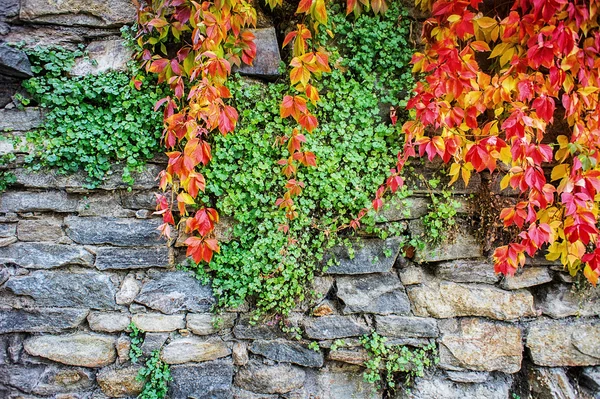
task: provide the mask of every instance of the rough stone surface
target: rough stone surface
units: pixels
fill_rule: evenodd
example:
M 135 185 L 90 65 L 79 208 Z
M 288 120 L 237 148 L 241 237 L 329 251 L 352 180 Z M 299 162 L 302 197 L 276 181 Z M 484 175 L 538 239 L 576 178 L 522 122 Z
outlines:
M 127 62 L 131 60 L 132 56 L 131 51 L 125 47 L 124 41 L 120 39 L 94 41 L 85 48 L 89 57 L 78 59 L 73 67 L 70 71 L 70 75 L 81 76 L 90 74 L 94 75 L 111 71 L 125 71 Z
M 570 286 L 562 284 L 553 284 L 541 288 L 538 292 L 536 298 L 536 304 L 543 314 L 547 315 L 553 318 L 564 318 L 570 316 L 588 317 L 600 315 L 600 291 L 595 290 L 582 297 L 573 292 Z
M 132 316 L 132 322 L 139 328 L 144 331 L 151 332 L 169 332 L 185 328 L 185 316 L 182 314 L 167 315 L 158 313 L 139 313 Z
M 370 357 L 367 351 L 361 348 L 356 349 L 341 349 L 331 350 L 328 355 L 327 359 L 356 365 L 363 366 L 365 362 L 369 360 Z
M 78 216 L 83 217 L 101 216 L 104 217 L 121 217 L 123 218 L 135 216 L 135 212 L 130 209 L 126 209 L 121 206 L 121 199 L 119 194 L 113 191 L 105 193 L 96 193 L 92 196 L 84 196 L 79 202 L 77 210 Z
M 440 366 L 451 370 L 462 369 L 481 371 L 501 371 L 507 373 L 514 373 L 520 370 L 521 366 L 523 348 L 521 340 L 521 332 L 519 328 L 514 326 L 496 323 L 474 318 L 468 318 L 449 323 L 456 324 L 455 328 L 447 330 L 442 329 L 443 336 L 440 341 L 439 353 L 440 359 Z
M 8 45 L 4 43 L 0 43 L 0 74 L 20 78 L 28 78 L 33 76 L 31 69 L 31 65 L 27 56 L 23 51 Z
M 21 0 L 21 6 L 19 16 L 21 20 L 33 23 L 45 23 L 70 26 L 111 27 L 118 27 L 135 20 L 135 8 L 133 4 L 125 0 L 88 0 L 57 2 L 49 2 L 41 0 Z
M 482 383 L 486 381 L 490 378 L 490 372 L 459 371 L 453 371 L 447 370 L 446 373 L 447 377 L 452 381 L 462 383 L 470 383 L 468 384 L 477 383 Z
M 16 235 L 16 230 L 17 224 L 15 223 L 0 223 L 0 237 L 12 237 Z
M 502 288 L 510 290 L 514 290 L 539 285 L 552 281 L 553 278 L 548 267 L 527 267 L 520 269 L 519 273 L 512 276 L 505 276 L 501 284 Z
M 325 299 L 327 300 L 324 300 L 312 309 L 312 316 L 317 317 L 332 315 L 336 313 L 336 306 L 334 301 Z
M 215 361 L 196 364 L 175 366 L 171 367 L 171 373 L 173 380 L 169 385 L 169 391 L 167 396 L 172 399 L 204 398 L 217 399 L 230 399 L 231 395 L 233 375 L 233 366 L 230 359 L 224 359 Z
M 307 379 L 304 395 L 298 396 L 300 398 L 339 399 L 343 398 L 360 399 L 381 399 L 382 396 L 380 392 L 375 391 L 373 385 L 364 381 L 360 376 L 364 369 L 358 366 L 340 363 L 332 363 L 315 373 L 311 373 L 307 375 Z
M 331 249 L 332 255 L 339 263 L 328 268 L 327 274 L 363 274 L 389 272 L 391 269 L 400 251 L 400 238 L 391 238 L 386 240 L 372 239 L 362 240 L 360 244 L 355 244 L 354 248 L 354 256 L 352 260 L 346 247 L 341 246 Z
M 198 314 L 194 313 L 189 313 L 186 318 L 187 322 L 187 328 L 193 333 L 197 335 L 207 335 L 214 334 L 220 331 L 233 328 L 237 315 L 234 313 L 225 313 L 220 315 L 216 315 L 209 313 L 202 313 Z
M 337 277 L 337 297 L 343 301 L 345 305 L 343 309 L 344 314 L 359 313 L 392 314 L 408 314 L 410 311 L 410 304 L 398 277 L 396 273 L 382 273 L 356 277 Z
M 48 335 L 28 338 L 24 343 L 24 350 L 31 355 L 43 357 L 63 364 L 86 367 L 102 367 L 112 363 L 116 360 L 115 341 L 114 337 L 109 336 L 85 333 L 76 333 L 76 334 L 60 336 Z
M 47 306 L 62 307 L 82 307 L 94 309 L 115 309 L 115 288 L 110 280 L 109 276 L 94 272 L 76 273 L 41 271 L 35 271 L 29 275 L 20 277 L 11 277 L 4 286 L 16 295 L 26 295 L 32 297 L 37 306 L 43 307 Z
M 581 373 L 581 383 L 594 391 L 600 391 L 600 367 L 585 367 Z
M 140 381 L 136 378 L 141 366 L 131 366 L 122 369 L 110 368 L 100 370 L 96 377 L 98 383 L 103 393 L 110 397 L 126 397 L 137 396 L 142 390 L 144 386 L 144 380 Z
M 88 323 L 91 329 L 95 331 L 110 332 L 118 332 L 126 330 L 130 322 L 130 315 L 126 313 L 114 312 L 103 312 L 91 311 L 87 318 Z
M 131 346 L 131 340 L 129 336 L 123 334 L 117 338 L 116 345 L 117 354 L 119 362 L 122 364 L 130 360 L 129 353 Z
M 169 252 L 166 246 L 159 247 L 137 248 L 127 248 L 101 247 L 96 249 L 96 260 L 95 265 L 99 270 L 122 269 L 136 269 L 154 267 L 164 268 L 169 267 Z
M 59 267 L 67 265 L 74 265 L 91 266 L 94 258 L 92 254 L 81 246 L 63 245 L 48 243 L 16 243 L 9 246 L 0 248 L 0 264 L 13 263 L 25 268 L 47 269 Z
M 42 115 L 40 109 L 31 107 L 29 107 L 22 110 L 16 109 L 0 109 L 0 131 L 26 131 L 31 130 L 39 126 L 42 122 Z M 3 196 L 7 194 L 3 192 Z
M 15 191 L 10 191 L 2 194 L 0 198 L 0 212 L 23 212 L 46 211 L 63 213 L 74 212 L 77 208 L 78 198 L 62 191 L 25 192 Z
M 389 222 L 396 221 L 414 219 L 420 218 L 428 213 L 428 207 L 431 201 L 426 198 L 420 197 L 411 197 L 403 199 L 399 199 L 398 197 L 392 197 L 379 213 L 380 220 Z
M 236 342 L 233 344 L 232 353 L 233 362 L 235 365 L 242 366 L 246 365 L 249 361 L 248 348 L 248 344 L 242 341 L 240 342 Z
M 143 356 L 150 356 L 154 350 L 160 350 L 166 342 L 169 337 L 169 333 L 150 333 L 145 334 L 143 343 L 141 347 Z
M 533 362 L 538 365 L 551 367 L 600 365 L 600 342 L 597 338 L 600 334 L 600 322 L 596 319 L 579 319 L 575 320 L 555 321 L 551 320 L 538 320 L 531 324 L 527 335 L 526 344 L 530 351 Z
M 474 237 L 466 232 L 459 230 L 455 239 L 451 242 L 445 242 L 434 247 L 427 244 L 422 250 L 417 250 L 415 256 L 415 261 L 419 263 L 426 262 L 437 262 L 450 260 L 476 258 L 481 258 L 483 253 L 480 245 Z M 410 222 L 410 229 L 412 237 L 424 234 L 421 220 L 415 220 Z
M 116 303 L 120 305 L 127 305 L 131 304 L 141 289 L 142 285 L 133 275 L 128 275 L 125 279 L 116 295 Z
M 482 260 L 471 260 L 462 259 L 458 260 L 443 262 L 435 265 L 435 275 L 439 278 L 450 281 L 465 283 L 479 283 L 494 284 L 499 280 L 499 276 L 495 274 L 493 264 Z
M 279 364 L 271 366 L 263 364 L 257 361 L 251 360 L 247 366 L 239 369 L 234 378 L 235 385 L 243 389 L 254 392 L 272 394 L 283 394 L 302 387 L 306 374 L 304 370 L 296 366 L 285 364 Z
M 62 219 L 56 218 L 45 218 L 40 220 L 21 220 L 18 224 L 17 236 L 20 241 L 33 242 L 38 241 L 48 241 L 55 242 L 59 241 L 65 237 L 65 235 L 62 229 Z
M 249 348 L 251 352 L 279 362 L 292 363 L 307 367 L 321 367 L 323 364 L 323 354 L 310 349 L 306 346 L 296 342 L 282 341 L 267 341 L 257 340 L 252 343 Z
M 87 391 L 94 386 L 94 374 L 89 370 L 78 368 L 71 368 L 61 367 L 54 365 L 29 364 L 25 365 L 18 365 L 0 364 L 0 388 L 5 387 L 14 388 L 29 394 L 45 396 L 60 397 L 62 393 L 68 395 L 72 392 Z M 12 397 L 29 398 L 32 396 L 23 396 L 12 390 L 16 395 Z
M 375 316 L 376 330 L 381 336 L 400 338 L 436 338 L 439 334 L 436 320 L 431 318 L 407 317 L 390 315 L 392 316 Z
M 0 309 L 0 334 L 19 332 L 58 332 L 79 326 L 85 319 L 88 313 L 88 309 L 67 309 L 42 308 L 40 309 Z
M 510 390 L 512 383 L 511 377 L 507 376 L 497 376 L 481 384 L 467 384 L 457 383 L 439 376 L 427 379 L 425 378 L 418 378 L 415 382 L 410 394 L 404 396 L 398 395 L 397 399 L 403 398 L 412 399 L 454 399 L 458 398 L 465 399 L 506 399 L 511 397 Z
M 279 46 L 276 35 L 276 30 L 272 27 L 267 28 L 257 29 L 252 30 L 255 36 L 255 43 L 257 47 L 257 53 L 252 66 L 243 64 L 238 70 L 240 74 L 270 79 L 276 79 L 280 76 L 279 71 L 279 67 L 281 60 L 279 52 Z
M 316 318 L 308 318 L 304 320 L 304 326 L 307 336 L 312 339 L 336 339 L 363 335 L 369 333 L 369 329 L 364 322 L 359 319 L 352 316 L 328 316 Z
M 276 323 L 261 322 L 253 324 L 252 325 L 250 316 L 242 314 L 240 317 L 233 330 L 234 336 L 239 339 L 269 339 L 284 338 L 284 335 L 279 327 Z
M 225 357 L 230 355 L 231 351 L 222 340 L 214 339 L 206 340 L 195 337 L 190 337 L 173 340 L 163 348 L 161 355 L 162 360 L 169 364 L 180 364 L 190 362 L 201 362 Z
M 65 220 L 67 234 L 75 243 L 100 245 L 105 244 L 121 246 L 141 246 L 164 245 L 164 242 L 157 230 L 162 221 L 158 219 L 112 218 L 110 217 L 82 217 L 67 216 Z
M 191 274 L 184 272 L 172 272 L 157 274 L 149 281 L 144 284 L 142 289 L 135 299 L 135 302 L 142 304 L 150 308 L 169 314 L 184 310 L 201 313 L 209 311 L 214 301 L 211 288 L 207 285 L 203 285 Z
M 425 271 L 422 266 L 414 265 L 410 265 L 399 269 L 399 276 L 401 281 L 404 286 L 419 284 L 423 283 L 425 281 L 429 278 L 431 278 Z
M 579 397 L 576 391 L 571 384 L 567 375 L 563 369 L 559 368 L 550 368 L 534 367 L 529 372 L 529 383 L 532 396 L 538 399 L 576 399 Z
M 410 286 L 406 288 L 413 307 L 414 315 L 426 317 L 447 318 L 461 316 L 481 316 L 499 320 L 509 320 L 536 315 L 533 302 L 533 296 L 527 291 L 508 291 L 482 284 L 467 284 L 433 280 L 418 286 Z

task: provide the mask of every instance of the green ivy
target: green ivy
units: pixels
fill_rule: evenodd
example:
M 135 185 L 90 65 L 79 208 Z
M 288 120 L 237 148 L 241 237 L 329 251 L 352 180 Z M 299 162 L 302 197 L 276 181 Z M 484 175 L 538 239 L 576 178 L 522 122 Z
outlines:
M 160 359 L 160 350 L 155 350 L 145 363 L 145 367 L 141 368 L 137 377 L 138 381 L 146 381 L 142 391 L 138 397 L 138 399 L 164 399 L 168 391 L 168 384 L 172 379 L 169 365 Z
M 141 347 L 144 341 L 144 336 L 145 332 L 137 327 L 132 321 L 128 327 L 130 331 L 129 333 L 130 339 L 130 344 L 129 357 L 132 363 L 137 363 L 138 359 L 143 355 Z

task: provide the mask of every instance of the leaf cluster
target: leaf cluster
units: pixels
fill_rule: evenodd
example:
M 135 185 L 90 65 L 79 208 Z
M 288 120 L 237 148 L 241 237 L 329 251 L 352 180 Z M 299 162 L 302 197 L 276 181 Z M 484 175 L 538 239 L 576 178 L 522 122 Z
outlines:
M 160 359 L 160 350 L 154 350 L 146 362 L 145 367 L 141 368 L 137 377 L 139 381 L 146 381 L 142 391 L 138 397 L 138 399 L 164 399 L 168 391 L 168 384 L 172 379 L 169 365 Z

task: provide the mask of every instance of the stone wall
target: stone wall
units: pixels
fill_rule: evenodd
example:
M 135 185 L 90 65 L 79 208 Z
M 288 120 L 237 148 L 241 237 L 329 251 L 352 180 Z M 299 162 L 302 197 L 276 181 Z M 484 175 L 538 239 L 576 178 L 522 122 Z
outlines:
M 368 356 L 357 338 L 373 330 L 388 338 L 390 343 L 420 346 L 435 340 L 439 348 L 439 368 L 417 381 L 411 392 L 397 392 L 396 398 L 600 398 L 600 295 L 582 300 L 571 292 L 572 279 L 554 265 L 536 260 L 513 279 L 496 276 L 475 239 L 465 229 L 453 243 L 419 252 L 412 261 L 401 256 L 399 239 L 361 239 L 352 260 L 342 248 L 334 250 L 341 262 L 313 282 L 314 297 L 298 306 L 288 320 L 302 332 L 301 341 L 281 331 L 276 322 L 251 323 L 248 306 L 229 310 L 217 316 L 209 312 L 214 300 L 209 289 L 188 273 L 174 269 L 177 248 L 169 248 L 158 238 L 158 220 L 152 216 L 157 175 L 162 163 L 150 164 L 129 191 L 116 172 L 98 190 L 83 190 L 80 176 L 59 176 L 50 172 L 34 173 L 19 166 L 19 153 L 14 171 L 18 183 L 0 196 L 0 398 L 96 398 L 137 396 L 143 384 L 134 379 L 141 365 L 130 363 L 128 325 L 132 322 L 146 332 L 142 349 L 145 356 L 157 349 L 172 370 L 169 398 L 304 399 L 383 398 L 383 394 L 362 380 L 362 365 Z M 92 67 L 117 67 L 121 47 L 117 40 L 117 27 L 134 19 L 134 10 L 128 0 L 86 0 L 59 3 L 36 0 L 6 0 L 0 11 L 0 30 L 4 40 L 72 46 L 84 41 L 100 62 Z M 20 79 L 29 75 L 26 57 L 0 44 L 0 60 L 4 94 L 0 118 L 0 130 L 19 135 L 39 124 L 43 116 L 37 108 L 18 110 L 10 101 Z M 393 207 L 385 212 L 388 220 L 405 220 L 410 231 L 416 231 L 429 200 L 418 195 L 408 200 L 409 212 Z M 274 73 L 266 61 L 255 73 L 263 77 Z M 16 151 L 7 142 L 1 142 L 1 153 Z M 81 73 L 94 72 L 91 65 L 79 65 Z M 321 352 L 307 348 L 310 341 L 318 342 Z M 344 346 L 329 349 L 336 339 L 344 339 Z M 273 46 L 274 34 L 264 34 L 265 40 Z

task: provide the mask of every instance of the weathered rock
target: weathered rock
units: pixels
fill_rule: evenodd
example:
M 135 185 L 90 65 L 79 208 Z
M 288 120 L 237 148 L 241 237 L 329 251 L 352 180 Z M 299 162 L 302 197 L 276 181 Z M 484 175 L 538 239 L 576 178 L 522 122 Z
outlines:
M 275 28 L 269 27 L 270 28 L 256 29 L 251 30 L 255 36 L 255 42 L 257 49 L 257 53 L 252 66 L 243 64 L 237 71 L 243 75 L 254 76 L 267 79 L 276 79 L 280 76 L 279 67 L 281 61 Z
M 11 387 L 30 394 L 37 395 L 46 396 L 64 394 L 89 390 L 94 384 L 94 374 L 89 370 L 78 368 L 66 368 L 53 365 L 18 365 L 0 364 L 0 387 L 5 386 Z
M 552 281 L 552 275 L 547 267 L 527 267 L 521 269 L 518 273 L 513 276 L 505 276 L 500 285 L 505 289 L 514 290 L 539 285 Z
M 166 342 L 169 337 L 169 333 L 145 333 L 144 340 L 141 347 L 143 356 L 149 356 L 156 350 L 160 350 Z
M 103 312 L 91 311 L 87 318 L 88 323 L 91 329 L 95 331 L 110 332 L 118 332 L 126 330 L 130 322 L 130 315 L 126 313 L 114 312 Z
M 114 192 L 109 192 L 105 193 L 96 193 L 92 196 L 83 197 L 79 202 L 77 210 L 78 216 L 83 217 L 101 216 L 104 217 L 120 217 L 122 218 L 135 216 L 135 211 L 128 209 L 124 209 L 121 205 L 121 200 L 119 194 Z
M 328 355 L 327 359 L 346 363 L 351 364 L 360 365 L 360 366 L 364 365 L 366 361 L 368 361 L 370 357 L 367 351 L 361 348 L 355 349 L 341 349 L 331 350 Z
M 10 46 L 5 43 L 0 43 L 0 74 L 20 78 L 28 78 L 33 76 L 31 69 L 31 65 L 27 56 L 22 50 Z
M 509 320 L 536 315 L 533 303 L 533 296 L 527 291 L 508 291 L 482 284 L 467 284 L 433 280 L 418 286 L 410 286 L 405 288 L 413 306 L 414 315 L 426 317 L 447 318 L 461 316 L 481 316 L 499 320 Z
M 0 247 L 5 247 L 17 242 L 17 237 L 9 237 L 7 238 L 1 238 L 0 241 Z
M 201 362 L 225 357 L 230 355 L 231 351 L 223 341 L 218 339 L 205 340 L 195 337 L 189 337 L 173 340 L 164 347 L 161 354 L 161 359 L 169 364 L 180 364 L 190 362 Z
M 556 368 L 550 368 L 532 367 L 529 371 L 529 384 L 532 395 L 537 399 L 576 399 L 579 397 L 576 391 L 571 384 L 564 369 Z
M 157 228 L 163 221 L 156 219 L 115 218 L 105 217 L 79 217 L 69 216 L 65 218 L 66 229 L 67 234 L 74 242 L 82 244 L 105 244 L 121 246 L 142 246 L 165 245 Z
M 579 319 L 577 320 L 537 320 L 530 325 L 526 340 L 526 344 L 530 351 L 533 362 L 538 365 L 551 367 L 600 365 L 600 342 L 597 338 L 600 334 L 600 322 L 595 319 Z
M 333 257 L 340 263 L 331 266 L 327 270 L 327 274 L 361 274 L 389 272 L 391 269 L 399 253 L 401 240 L 398 238 L 391 238 L 386 240 L 372 239 L 366 239 L 356 242 L 353 246 L 354 255 L 352 258 L 348 250 L 345 246 L 340 246 L 333 248 L 327 258 Z
M 482 260 L 468 260 L 463 259 L 438 263 L 435 267 L 435 275 L 439 278 L 450 281 L 469 283 L 479 283 L 494 284 L 499 280 L 499 276 L 495 274 L 493 264 Z
M 30 107 L 22 110 L 16 109 L 0 109 L 0 131 L 29 131 L 39 126 L 42 122 L 42 115 L 40 109 Z M 7 194 L 4 192 L 3 196 Z
M 95 266 L 100 270 L 121 269 L 135 269 L 155 267 L 165 268 L 169 267 L 169 252 L 165 244 L 164 246 L 141 248 L 130 248 L 100 247 L 95 249 L 96 253 L 96 259 Z
M 61 336 L 47 335 L 28 338 L 24 343 L 24 350 L 31 355 L 43 357 L 63 364 L 86 367 L 102 367 L 112 363 L 116 359 L 115 342 L 114 337 L 102 335 L 86 333 L 76 333 L 76 334 Z
M 121 364 L 126 362 L 130 360 L 129 354 L 131 347 L 131 340 L 129 336 L 123 334 L 116 340 L 116 347 L 118 359 Z
M 306 318 L 303 323 L 307 336 L 312 339 L 334 339 L 358 336 L 369 333 L 369 330 L 366 324 L 357 318 L 350 316 L 334 316 L 328 316 L 316 318 Z
M 73 212 L 77 209 L 78 198 L 62 191 L 26 192 L 10 191 L 2 194 L 0 198 L 0 212 L 25 212 L 46 211 L 62 213 Z
M 171 374 L 174 380 L 169 385 L 169 390 L 168 397 L 172 399 L 204 398 L 219 399 L 230 399 L 231 395 L 233 375 L 233 366 L 230 359 L 224 359 L 215 361 L 198 364 L 175 366 L 171 367 Z
M 200 313 L 209 311 L 214 302 L 214 298 L 210 286 L 201 284 L 192 274 L 185 272 L 171 272 L 157 274 L 149 281 L 143 285 L 142 289 L 134 301 L 150 308 L 169 314 L 175 313 L 183 310 Z
M 364 369 L 354 365 L 339 363 L 330 363 L 324 368 L 314 373 L 307 373 L 307 382 L 304 384 L 305 394 L 299 398 L 337 399 L 345 398 L 360 399 L 380 399 L 382 396 L 380 392 L 375 391 L 374 385 L 364 381 L 361 375 Z
M 474 236 L 464 231 L 459 230 L 455 238 L 451 241 L 444 242 L 434 247 L 428 244 L 422 249 L 417 250 L 415 256 L 415 261 L 419 263 L 426 262 L 436 262 L 460 259 L 481 258 L 483 254 L 481 246 Z M 410 222 L 410 229 L 412 237 L 417 237 L 425 234 L 421 220 L 415 220 Z
M 272 340 L 268 341 L 258 340 L 252 343 L 249 348 L 251 352 L 279 362 L 292 363 L 307 367 L 321 367 L 323 364 L 323 357 L 322 353 L 313 350 L 299 343 L 279 340 L 276 341 Z
M 235 365 L 242 366 L 246 365 L 249 361 L 248 350 L 248 343 L 241 341 L 243 342 L 236 342 L 233 344 L 232 353 L 233 362 Z
M 35 271 L 29 275 L 20 277 L 12 277 L 4 284 L 7 289 L 17 295 L 26 295 L 32 297 L 37 306 L 43 307 L 47 306 L 58 307 L 81 307 L 95 309 L 112 309 L 116 306 L 114 298 L 116 290 L 110 280 L 109 276 L 94 272 L 76 273 L 41 271 Z
M 0 223 L 0 237 L 4 237 L 3 238 L 16 236 L 16 230 L 17 224 L 15 223 Z
M 587 295 L 583 298 L 572 291 L 570 286 L 562 284 L 553 284 L 542 288 L 538 291 L 536 299 L 536 304 L 543 314 L 547 315 L 553 318 L 562 318 L 570 316 L 588 317 L 600 315 L 600 290 L 595 290 Z
M 394 197 L 383 206 L 382 210 L 378 213 L 377 218 L 378 221 L 390 221 L 388 222 L 413 219 L 420 218 L 428 213 L 428 207 L 431 201 L 423 197 L 410 197 L 402 199 Z
M 582 371 L 580 376 L 580 380 L 581 384 L 585 386 L 594 391 L 600 391 L 600 367 L 585 367 Z
M 398 393 L 397 399 L 429 399 L 433 398 L 438 399 L 454 399 L 458 398 L 465 399 L 506 399 L 511 397 L 510 392 L 513 377 L 505 375 L 497 375 L 485 382 L 480 384 L 469 384 L 457 383 L 437 375 L 432 378 L 417 378 L 414 385 L 409 394 Z
M 16 243 L 7 247 L 0 248 L 0 264 L 13 263 L 25 268 L 47 269 L 59 267 L 67 265 L 74 265 L 91 266 L 93 262 L 93 255 L 88 251 L 82 247 L 77 246 L 53 244 L 49 243 Z
M 85 319 L 88 313 L 88 309 L 65 309 L 44 308 L 40 309 L 0 309 L 0 334 L 19 332 L 58 332 L 79 326 Z
M 395 273 L 382 273 L 356 277 L 337 277 L 337 297 L 343 301 L 345 305 L 343 309 L 344 314 L 359 313 L 392 314 L 406 314 L 410 313 L 410 304 L 398 277 Z
M 131 304 L 139 292 L 142 286 L 141 282 L 135 279 L 134 275 L 128 275 L 125 279 L 121 285 L 120 289 L 116 295 L 116 303 L 120 305 L 127 305 Z
M 438 337 L 439 333 L 436 320 L 431 318 L 407 317 L 390 315 L 392 316 L 377 316 L 375 317 L 377 333 L 383 336 L 398 338 L 433 338 Z
M 521 340 L 521 332 L 519 328 L 511 325 L 495 323 L 475 318 L 468 318 L 454 321 L 445 324 L 452 324 L 454 328 L 446 330 L 441 327 L 443 335 L 440 341 L 439 353 L 440 359 L 440 367 L 452 370 L 465 369 L 480 371 L 501 371 L 507 373 L 514 373 L 520 370 L 521 366 L 523 348 Z
M 157 313 L 140 313 L 134 315 L 132 318 L 132 322 L 140 329 L 147 332 L 169 332 L 185 328 L 185 314 L 178 314 L 168 315 Z
M 264 394 L 247 391 L 234 386 L 232 394 L 233 394 L 233 399 L 278 399 L 281 397 L 278 395 L 268 394 Z
M 411 265 L 402 268 L 398 271 L 401 282 L 404 286 L 411 285 L 420 284 L 427 280 L 431 278 L 425 271 L 422 266 L 416 265 Z
M 141 367 L 142 366 L 132 366 L 121 369 L 111 368 L 103 369 L 99 371 L 96 377 L 98 383 L 103 393 L 110 397 L 124 397 L 137 396 L 142 390 L 144 386 L 144 381 L 136 378 Z
M 132 58 L 132 51 L 125 46 L 124 40 L 118 39 L 91 42 L 86 48 L 87 56 L 89 57 L 78 59 L 73 67 L 70 71 L 70 74 L 76 76 L 82 76 L 90 74 L 94 75 L 111 71 L 126 71 L 126 65 Z
M 251 360 L 247 366 L 239 369 L 234 378 L 235 385 L 245 390 L 262 393 L 275 394 L 283 394 L 302 387 L 306 375 L 304 370 L 298 367 L 287 364 L 279 364 L 271 366 L 262 364 L 257 361 Z
M 19 16 L 20 20 L 35 23 L 45 23 L 70 26 L 113 27 L 118 27 L 130 23 L 135 20 L 135 8 L 133 4 L 124 0 L 88 0 L 73 2 L 68 2 L 50 3 L 46 1 L 34 0 L 22 0 Z
M 310 285 L 309 291 L 311 294 L 310 303 L 317 304 L 325 299 L 333 287 L 334 279 L 332 276 L 316 276 Z
M 250 315 L 242 314 L 239 319 L 233 330 L 234 336 L 239 339 L 262 339 L 266 340 L 271 339 L 284 338 L 285 335 L 276 323 L 268 322 L 257 322 L 253 324 L 251 321 Z
M 448 370 L 446 372 L 448 379 L 454 382 L 465 383 L 470 383 L 468 384 L 477 383 L 482 383 L 486 381 L 490 378 L 490 373 L 488 372 L 459 371 L 454 371 Z
M 3 5 L 3 6 L 0 10 L 0 17 L 7 17 L 9 18 L 17 16 L 19 12 L 19 0 L 4 0 Z
M 211 313 L 188 313 L 186 320 L 187 320 L 187 328 L 193 333 L 197 335 L 207 335 L 214 334 L 220 331 L 233 328 L 237 315 L 234 313 L 224 313 L 220 315 L 215 315 Z
M 61 240 L 65 235 L 62 229 L 62 220 L 58 218 L 46 218 L 38 220 L 23 220 L 19 221 L 17 235 L 19 240 L 28 242 L 35 241 L 49 241 L 56 242 Z
M 122 207 L 137 210 L 141 209 L 154 210 L 156 206 L 156 195 L 155 191 L 134 191 L 130 192 L 124 191 L 120 193 Z
M 336 307 L 334 302 L 328 299 L 324 300 L 315 307 L 312 311 L 312 316 L 317 317 L 332 315 L 336 313 Z

